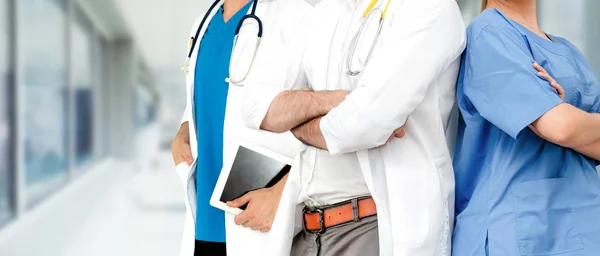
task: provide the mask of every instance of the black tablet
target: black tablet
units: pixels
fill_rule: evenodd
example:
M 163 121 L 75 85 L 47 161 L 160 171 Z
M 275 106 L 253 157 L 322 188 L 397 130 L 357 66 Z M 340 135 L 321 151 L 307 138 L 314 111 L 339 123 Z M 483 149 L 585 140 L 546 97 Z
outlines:
M 245 209 L 245 206 L 238 208 L 233 208 L 226 205 L 226 201 L 231 201 L 238 198 L 251 191 L 272 186 L 282 179 L 285 174 L 289 172 L 293 159 L 245 141 L 239 139 L 234 142 L 235 152 L 229 159 L 224 159 L 224 165 L 212 195 L 210 202 L 212 206 L 234 214 L 238 214 Z

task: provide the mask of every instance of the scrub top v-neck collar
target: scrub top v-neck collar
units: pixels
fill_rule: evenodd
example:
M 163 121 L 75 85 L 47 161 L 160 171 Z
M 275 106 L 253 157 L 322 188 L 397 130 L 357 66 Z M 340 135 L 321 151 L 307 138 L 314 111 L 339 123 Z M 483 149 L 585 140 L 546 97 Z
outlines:
M 495 8 L 485 11 L 495 10 L 502 16 L 512 25 L 523 34 L 524 34 L 530 39 L 542 47 L 551 52 L 565 56 L 570 56 L 571 54 L 570 50 L 564 45 L 558 42 L 558 40 L 553 36 L 542 31 L 549 39 L 544 38 L 532 31 L 530 29 L 511 19 L 507 16 L 501 11 Z
M 225 79 L 228 75 L 229 62 L 234 39 L 236 26 L 249 9 L 251 1 L 235 13 L 226 23 L 223 18 L 223 10 L 221 6 L 210 21 L 200 43 L 195 69 L 193 105 L 196 127 L 197 153 L 195 180 L 196 184 L 196 240 L 212 242 L 225 242 L 225 220 L 223 211 L 209 205 L 209 201 L 223 165 L 223 146 L 224 124 L 229 86 Z
M 243 16 L 247 14 L 248 6 L 249 8 L 251 4 L 252 6 L 252 1 L 249 1 L 248 3 L 241 8 L 233 15 L 226 21 L 224 19 L 224 5 L 221 6 L 215 15 L 215 16 L 211 22 L 215 22 L 215 25 L 217 25 L 216 29 L 221 29 L 228 30 L 237 26 L 239 21 Z

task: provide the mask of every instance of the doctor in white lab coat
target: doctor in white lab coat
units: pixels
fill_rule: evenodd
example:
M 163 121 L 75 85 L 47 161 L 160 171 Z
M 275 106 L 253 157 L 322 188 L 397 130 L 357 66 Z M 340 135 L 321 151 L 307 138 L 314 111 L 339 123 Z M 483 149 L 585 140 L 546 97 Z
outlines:
M 328 230 L 319 237 L 295 228 L 303 219 L 298 217 L 298 211 L 306 205 L 316 208 L 334 203 L 339 198 L 371 196 L 376 204 L 378 251 L 380 256 L 427 256 L 450 255 L 454 213 L 454 180 L 451 158 L 446 139 L 451 113 L 455 104 L 455 87 L 461 54 L 465 46 L 465 27 L 455 0 L 391 0 L 379 37 L 369 62 L 358 76 L 348 75 L 346 62 L 352 40 L 356 35 L 370 0 L 325 0 L 316 5 L 308 22 L 305 40 L 296 51 L 304 52 L 296 82 L 315 92 L 285 90 L 270 76 L 257 76 L 247 83 L 242 116 L 248 127 L 277 132 L 292 131 L 295 136 L 310 146 L 297 158 L 288 178 L 269 236 L 269 247 L 264 255 L 274 256 L 299 255 L 321 249 L 320 256 L 373 255 L 372 244 L 362 241 L 363 247 L 338 251 L 339 243 L 350 246 L 363 235 L 373 235 L 354 231 L 340 232 L 341 228 Z M 323 91 L 341 91 L 350 92 L 344 101 L 326 97 Z M 369 42 L 374 36 L 379 18 L 378 14 L 373 26 L 366 25 L 364 42 Z M 370 47 L 368 43 L 358 48 L 355 62 L 364 62 Z M 397 127 L 404 127 L 404 138 L 394 138 Z M 388 1 L 380 0 L 375 4 L 383 9 Z M 267 74 L 269 70 L 254 70 Z M 354 156 L 358 161 L 358 167 L 353 162 Z M 358 169 L 359 178 L 353 170 Z M 330 216 L 325 216 L 325 224 Z
M 186 76 L 186 108 L 184 113 L 181 127 L 173 141 L 172 148 L 177 173 L 186 191 L 186 215 L 180 253 L 181 256 L 194 256 L 196 209 L 196 160 L 198 155 L 195 123 L 203 120 L 195 120 L 194 107 L 195 68 L 201 40 L 197 41 L 189 63 L 189 71 Z M 261 19 L 263 26 L 263 34 L 261 43 L 257 53 L 254 66 L 268 61 L 266 57 L 278 54 L 299 35 L 296 31 L 303 25 L 299 22 L 306 16 L 312 7 L 302 0 L 258 0 L 256 15 Z M 289 133 L 279 134 L 248 129 L 243 123 L 240 113 L 244 84 L 240 85 L 229 84 L 227 96 L 223 138 L 223 159 L 227 159 L 228 155 L 232 153 L 231 143 L 238 137 L 242 137 L 246 140 L 291 157 L 295 156 L 305 147 Z M 262 244 L 265 240 L 266 234 L 241 227 L 233 224 L 234 216 L 226 213 L 226 229 L 227 255 L 250 255 L 263 256 Z M 255 23 L 242 29 L 238 38 L 238 43 L 231 62 L 243 65 L 251 62 L 252 52 L 256 37 L 257 27 Z M 298 73 L 293 66 L 279 65 L 272 70 L 287 82 L 280 84 L 290 86 L 284 89 L 293 89 L 295 77 L 287 77 L 286 74 L 294 75 Z M 208 23 L 223 4 L 221 0 L 208 16 L 204 25 L 200 31 L 198 38 L 203 38 Z M 194 37 L 204 16 L 202 14 L 196 21 L 190 33 L 190 38 Z M 196 255 L 213 255 L 208 252 L 200 252 Z M 247 78 L 254 77 L 252 70 Z M 297 58 L 290 54 L 289 58 Z M 248 211 L 253 207 L 249 204 Z M 237 0 L 223 0 L 227 2 Z M 212 221 L 204 219 L 198 221 Z M 210 202 L 200 202 L 206 204 Z

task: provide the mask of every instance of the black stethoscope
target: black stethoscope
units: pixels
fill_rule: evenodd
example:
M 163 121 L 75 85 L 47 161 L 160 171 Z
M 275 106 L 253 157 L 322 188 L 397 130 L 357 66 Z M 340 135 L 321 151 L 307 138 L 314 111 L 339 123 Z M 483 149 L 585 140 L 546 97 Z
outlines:
M 240 85 L 246 78 L 251 68 L 255 58 L 262 36 L 263 29 L 262 22 L 259 17 L 256 16 L 255 13 L 258 2 L 258 0 L 253 0 L 252 9 L 250 13 L 242 17 L 237 26 L 235 32 L 234 42 L 233 44 L 231 58 L 230 56 L 229 75 L 231 77 L 225 80 L 236 85 Z M 236 47 L 238 39 L 239 32 L 242 27 L 245 20 L 252 19 L 256 21 L 258 25 L 258 30 L 257 39 L 253 54 L 252 59 L 247 71 L 246 71 L 241 79 L 235 79 L 231 78 L 233 73 L 232 66 L 231 62 L 233 57 L 233 53 Z M 187 58 L 181 70 L 188 75 L 189 69 L 189 64 L 191 57 L 193 53 L 198 40 L 199 35 L 206 21 L 214 9 L 221 0 L 216 0 L 210 7 L 204 16 L 195 34 L 195 36 L 190 39 L 191 43 Z

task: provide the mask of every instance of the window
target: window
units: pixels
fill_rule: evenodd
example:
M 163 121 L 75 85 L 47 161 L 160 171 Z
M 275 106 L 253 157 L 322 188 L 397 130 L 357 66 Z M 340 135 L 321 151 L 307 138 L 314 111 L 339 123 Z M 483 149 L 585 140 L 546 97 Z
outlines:
M 86 19 L 79 12 L 75 12 L 76 19 L 71 23 L 71 64 L 72 62 L 71 79 L 72 88 L 74 95 L 74 121 L 75 141 L 74 145 L 75 149 L 75 164 L 80 165 L 90 160 L 92 157 L 93 150 L 94 132 L 93 128 L 94 124 L 93 101 L 94 103 L 92 80 L 92 39 L 90 33 L 92 27 Z
M 22 73 L 24 108 L 24 159 L 26 182 L 26 207 L 31 207 L 65 183 L 67 179 L 67 109 L 68 105 L 67 74 L 67 31 L 66 0 L 23 0 L 18 2 L 22 11 L 19 22 L 22 26 L 22 53 L 23 69 Z
M 156 116 L 153 95 L 149 89 L 144 85 L 139 85 L 135 87 L 134 97 L 134 101 L 133 99 L 135 113 L 134 120 L 136 130 L 137 129 L 141 129 L 143 128 L 154 120 Z
M 13 170 L 11 165 L 12 159 L 11 155 L 9 135 L 11 130 L 10 124 L 12 123 L 9 117 L 12 105 L 10 94 L 11 79 L 10 78 L 10 41 L 10 21 L 9 4 L 8 0 L 0 0 L 0 225 L 6 223 L 11 217 L 13 212 L 12 205 L 12 184 L 13 178 L 11 174 Z
M 481 10 L 481 5 L 482 1 L 480 0 L 459 0 L 456 2 L 458 2 L 461 12 L 466 23 L 467 24 L 478 15 L 480 14 Z

